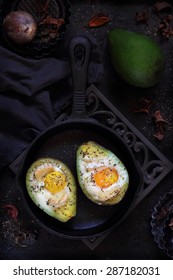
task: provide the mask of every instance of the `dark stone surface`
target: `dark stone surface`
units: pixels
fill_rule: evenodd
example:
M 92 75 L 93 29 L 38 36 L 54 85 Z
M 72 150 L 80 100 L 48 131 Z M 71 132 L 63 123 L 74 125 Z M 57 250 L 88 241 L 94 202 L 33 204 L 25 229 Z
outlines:
M 112 103 L 115 106 L 143 133 L 149 141 L 171 161 L 173 157 L 173 151 L 172 146 L 173 134 L 171 127 L 166 131 L 164 139 L 160 142 L 154 139 L 155 126 L 152 117 L 152 113 L 159 109 L 171 125 L 173 118 L 173 95 L 172 91 L 173 87 L 172 78 L 173 74 L 172 67 L 173 56 L 172 55 L 172 38 L 165 42 L 161 41 L 157 33 L 158 21 L 157 15 L 153 12 L 152 5 L 154 1 L 121 1 L 71 1 L 71 23 L 65 36 L 71 37 L 76 34 L 85 34 L 96 38 L 103 59 L 105 70 L 103 79 L 97 86 Z M 38 226 L 29 216 L 21 199 L 21 195 L 15 184 L 15 176 L 10 169 L 6 168 L 0 172 L 0 205 L 10 203 L 15 204 L 19 211 L 18 221 L 13 221 L 9 223 L 9 218 L 4 210 L 0 209 L 0 258 L 3 259 L 127 259 L 169 259 L 165 253 L 158 247 L 151 232 L 151 215 L 155 205 L 160 197 L 172 189 L 172 183 L 173 175 L 169 174 L 132 212 L 123 222 L 119 227 L 113 230 L 94 250 L 90 250 L 83 241 L 79 240 L 64 239 L 53 235 Z M 157 40 L 164 52 L 166 62 L 164 74 L 160 83 L 153 88 L 149 89 L 139 89 L 131 87 L 125 84 L 118 78 L 111 65 L 108 52 L 107 39 L 106 35 L 108 30 L 115 26 L 118 26 L 147 34 Z M 99 11 L 106 12 L 111 16 L 111 22 L 101 28 L 89 29 L 85 27 L 92 15 Z M 134 114 L 132 107 L 133 102 L 141 97 L 151 98 L 154 102 L 149 115 L 145 114 Z M 148 25 L 143 24 L 139 25 L 135 23 L 135 16 L 136 12 L 144 10 L 146 2 L 150 13 L 150 20 Z M 16 244 L 16 236 L 21 232 L 29 232 L 28 238 L 27 242 Z

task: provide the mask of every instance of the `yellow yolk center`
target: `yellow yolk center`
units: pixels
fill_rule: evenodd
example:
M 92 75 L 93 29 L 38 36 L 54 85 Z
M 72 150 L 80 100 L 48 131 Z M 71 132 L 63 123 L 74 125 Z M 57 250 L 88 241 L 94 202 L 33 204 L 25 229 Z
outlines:
M 45 187 L 45 188 L 53 194 L 55 194 L 59 192 L 64 189 L 64 188 L 66 185 L 66 178 L 64 174 L 58 171 L 54 171 L 52 172 L 51 172 L 45 175 L 44 179 Z
M 116 182 L 117 182 L 118 178 L 118 174 L 116 170 L 113 168 L 105 167 L 107 168 L 104 168 L 96 172 L 93 176 L 95 182 L 97 186 L 99 186 L 101 188 L 106 188 L 110 186 Z

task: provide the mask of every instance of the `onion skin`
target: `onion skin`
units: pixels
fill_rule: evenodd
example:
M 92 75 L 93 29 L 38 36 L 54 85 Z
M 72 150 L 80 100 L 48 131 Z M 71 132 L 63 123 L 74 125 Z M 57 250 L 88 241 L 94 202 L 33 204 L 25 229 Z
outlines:
M 32 15 L 24 11 L 13 11 L 6 15 L 5 19 L 4 17 L 3 25 L 4 31 L 11 41 L 12 41 L 18 44 L 25 44 L 29 43 L 35 38 L 37 31 L 37 24 L 35 20 Z

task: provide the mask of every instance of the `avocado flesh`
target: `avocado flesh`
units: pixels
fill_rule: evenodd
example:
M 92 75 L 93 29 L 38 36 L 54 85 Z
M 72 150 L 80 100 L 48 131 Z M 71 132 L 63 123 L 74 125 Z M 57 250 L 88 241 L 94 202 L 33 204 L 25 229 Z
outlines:
M 26 176 L 26 187 L 29 195 L 33 202 L 42 210 L 47 214 L 52 217 L 62 222 L 66 222 L 76 215 L 76 183 L 74 178 L 70 170 L 64 163 L 52 158 L 41 158 L 32 163 L 32 164 L 28 170 Z M 68 184 L 70 189 L 70 193 L 67 199 L 65 204 L 57 208 L 55 206 L 55 208 L 48 206 L 46 201 L 43 197 L 41 204 L 39 198 L 38 193 L 33 191 L 31 176 L 36 169 L 43 164 L 51 164 L 59 165 L 66 176 L 67 184 Z
M 159 82 L 164 70 L 164 56 L 162 51 L 159 45 L 152 39 L 145 35 L 119 28 L 113 28 L 108 34 L 108 39 L 109 49 L 111 61 L 118 75 L 127 83 L 133 86 L 144 88 L 151 87 L 155 85 Z

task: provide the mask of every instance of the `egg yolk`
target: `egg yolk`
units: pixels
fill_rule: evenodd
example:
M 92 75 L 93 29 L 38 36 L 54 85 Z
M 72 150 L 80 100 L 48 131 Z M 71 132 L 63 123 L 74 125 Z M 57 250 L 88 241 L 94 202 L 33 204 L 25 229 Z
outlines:
M 100 169 L 102 170 L 95 172 L 97 173 L 94 173 L 93 177 L 96 184 L 98 186 L 101 188 L 106 188 L 110 186 L 116 182 L 117 182 L 118 178 L 118 174 L 116 170 L 117 169 L 107 167 L 103 169 Z
M 66 184 L 66 178 L 64 174 L 58 171 L 53 171 L 55 172 L 51 172 L 47 174 L 46 175 L 44 178 L 44 185 L 45 183 L 44 187 L 53 194 L 55 194 L 59 192 L 65 188 Z

